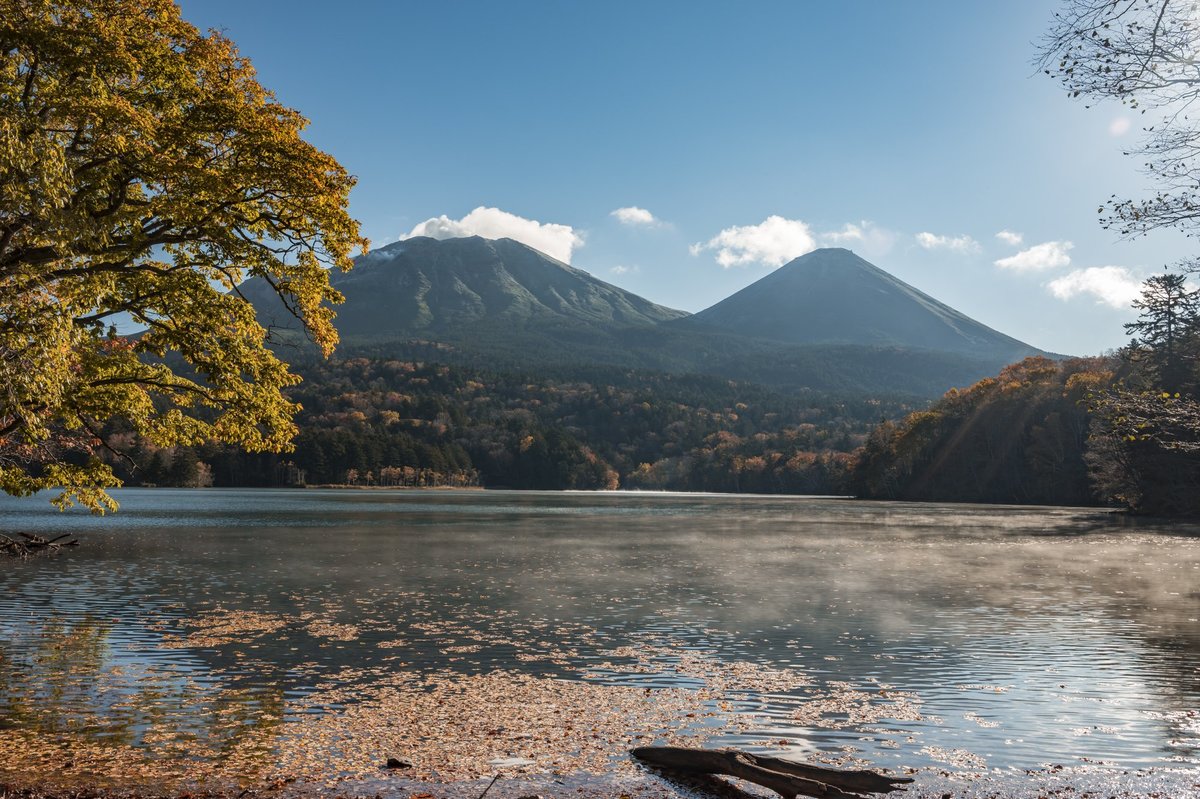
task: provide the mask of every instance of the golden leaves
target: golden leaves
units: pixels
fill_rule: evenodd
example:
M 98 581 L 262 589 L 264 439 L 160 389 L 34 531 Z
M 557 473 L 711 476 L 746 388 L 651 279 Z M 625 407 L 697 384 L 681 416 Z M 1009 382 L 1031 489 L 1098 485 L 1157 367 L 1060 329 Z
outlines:
M 227 610 L 219 608 L 190 621 L 191 632 L 181 637 L 169 638 L 161 645 L 166 648 L 211 648 L 245 640 L 278 631 L 287 626 L 288 622 L 277 615 L 241 610 Z
M 233 44 L 216 33 L 200 34 L 169 0 L 0 0 L 0 34 L 10 47 L 0 57 L 0 387 L 0 455 L 5 455 L 0 487 L 10 492 L 50 486 L 39 467 L 61 460 L 61 447 L 22 452 L 17 445 L 49 440 L 63 428 L 94 426 L 118 416 L 159 445 L 216 439 L 256 450 L 284 450 L 293 435 L 295 407 L 280 392 L 298 379 L 265 346 L 266 332 L 235 288 L 249 277 L 266 282 L 302 317 L 314 342 L 328 355 L 337 340 L 329 305 L 341 299 L 328 282 L 328 268 L 349 269 L 353 250 L 368 247 L 346 209 L 354 180 L 335 160 L 301 139 L 304 117 L 277 103 Z M 59 471 L 78 500 L 99 509 L 94 490 L 114 483 L 101 469 Z M 127 351 L 104 349 L 108 324 L 124 315 L 147 329 Z
M 338 770 L 355 779 L 379 774 L 380 753 L 402 753 L 414 761 L 413 778 L 442 781 L 468 780 L 496 773 L 491 761 L 517 758 L 534 761 L 524 769 L 538 773 L 608 772 L 614 768 L 613 758 L 642 738 L 697 741 L 701 733 L 675 734 L 693 708 L 694 692 L 680 689 L 645 690 L 633 687 L 609 686 L 539 677 L 502 670 L 476 675 L 443 675 L 424 678 L 403 674 L 370 687 L 322 692 L 308 699 L 326 706 L 344 704 L 344 709 L 314 718 L 282 749 L 279 767 L 283 772 L 316 781 L 328 773 L 328 751 L 339 752 Z

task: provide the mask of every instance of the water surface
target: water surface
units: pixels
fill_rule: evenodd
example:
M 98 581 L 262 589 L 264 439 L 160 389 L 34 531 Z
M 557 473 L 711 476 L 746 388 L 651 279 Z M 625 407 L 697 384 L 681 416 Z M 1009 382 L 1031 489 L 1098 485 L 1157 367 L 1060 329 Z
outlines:
M 52 511 L 42 498 L 0 501 L 0 529 L 79 533 L 83 547 L 58 557 L 0 564 L 0 773 L 17 769 L 13 752 L 37 738 L 41 768 L 60 774 L 90 747 L 121 768 L 87 776 L 120 781 L 149 759 L 180 775 L 225 763 L 237 773 L 271 774 L 284 763 L 299 774 L 321 759 L 329 773 L 358 776 L 386 745 L 408 746 L 428 780 L 486 774 L 496 753 L 562 769 L 613 764 L 639 728 L 646 743 L 675 735 L 850 765 L 981 774 L 1083 764 L 1118 771 L 1200 764 L 1200 537 L 1195 526 L 1140 523 L 1093 510 L 870 503 L 828 499 L 670 495 L 408 491 L 129 490 L 116 492 L 123 510 L 109 519 Z M 404 716 L 462 701 L 468 710 L 491 701 L 484 733 L 440 725 L 435 735 Z M 497 717 L 505 697 L 521 697 L 510 713 L 553 727 L 572 715 L 589 719 L 596 742 L 582 746 L 569 720 L 560 739 Z M 629 737 L 595 707 L 609 697 L 629 709 Z M 544 689 L 578 709 L 543 719 Z M 309 736 L 303 757 L 279 754 L 301 733 Z M 555 748 L 576 752 L 579 761 L 547 759 Z M 374 743 L 354 739 L 375 724 Z

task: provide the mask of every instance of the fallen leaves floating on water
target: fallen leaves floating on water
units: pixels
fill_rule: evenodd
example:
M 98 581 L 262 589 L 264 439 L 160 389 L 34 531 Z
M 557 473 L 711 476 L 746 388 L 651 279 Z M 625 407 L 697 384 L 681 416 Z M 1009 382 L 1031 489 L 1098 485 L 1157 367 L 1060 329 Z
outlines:
M 179 626 L 192 631 L 182 635 L 178 634 L 166 637 L 161 645 L 165 648 L 213 648 L 236 642 L 242 642 L 281 630 L 288 625 L 289 621 L 280 615 L 244 610 L 230 610 L 218 608 L 194 619 L 181 621 Z
M 986 769 L 986 761 L 978 755 L 963 749 L 928 746 L 920 750 L 933 760 L 945 763 L 957 768 L 968 769 L 978 771 Z
M 1000 726 L 999 722 L 986 719 L 973 712 L 968 712 L 963 714 L 963 718 L 974 723 L 983 728 L 995 728 Z
M 772 667 L 756 662 L 721 659 L 716 651 L 702 652 L 680 648 L 647 645 L 621 647 L 599 653 L 604 656 L 630 659 L 630 664 L 603 663 L 593 667 L 592 673 L 611 672 L 659 673 L 667 669 L 677 676 L 691 678 L 702 683 L 705 688 L 713 693 L 744 692 L 770 693 L 791 691 L 811 684 L 810 678 L 798 670 Z
M 637 742 L 656 741 L 678 745 L 696 745 L 716 729 L 695 723 L 716 713 L 697 711 L 697 693 L 686 689 L 647 690 L 534 677 L 530 675 L 499 671 L 481 675 L 416 678 L 405 674 L 366 693 L 343 686 L 311 693 L 293 712 L 302 711 L 305 705 L 326 710 L 298 724 L 256 724 L 218 741 L 192 737 L 185 743 L 169 735 L 142 738 L 138 747 L 104 743 L 68 733 L 52 738 L 25 731 L 0 731 L 0 762 L 70 778 L 54 767 L 69 757 L 75 771 L 100 784 L 162 781 L 171 784 L 203 779 L 232 782 L 286 779 L 321 784 L 378 776 L 385 753 L 403 753 L 414 765 L 405 777 L 437 781 L 468 780 L 495 773 L 497 762 L 534 773 L 612 772 L 614 759 Z
M 321 617 L 308 622 L 306 629 L 311 636 L 318 638 L 325 638 L 337 641 L 353 641 L 359 637 L 359 628 L 352 624 L 340 624 Z
M 792 715 L 796 722 L 803 725 L 834 729 L 857 727 L 868 724 L 876 724 L 883 720 L 914 722 L 924 721 L 925 717 L 921 712 L 921 700 L 914 694 L 895 691 L 886 691 L 875 693 L 853 689 L 847 683 L 830 683 L 831 690 L 817 694 L 812 698 L 800 703 Z
M 688 639 L 637 632 L 621 640 L 584 624 L 524 616 L 510 610 L 489 614 L 434 605 L 425 597 L 412 596 L 412 612 L 402 619 L 375 614 L 368 596 L 353 610 L 329 608 L 297 594 L 267 610 L 235 610 L 217 604 L 190 614 L 171 613 L 149 623 L 163 649 L 204 651 L 205 669 L 98 668 L 100 649 L 68 686 L 77 699 L 60 707 L 41 706 L 15 729 L 0 731 L 0 773 L 17 765 L 70 782 L 78 775 L 106 784 L 304 784 L 333 787 L 357 780 L 392 779 L 423 784 L 460 783 L 493 775 L 499 768 L 527 775 L 611 774 L 633 769 L 624 752 L 640 744 L 698 745 L 715 735 L 748 735 L 770 723 L 755 715 L 765 702 L 780 700 L 792 708 L 795 725 L 816 729 L 853 729 L 892 746 L 916 744 L 909 730 L 871 727 L 881 721 L 924 722 L 919 698 L 868 678 L 866 688 L 835 680 L 816 687 L 810 675 L 796 668 L 729 657 L 721 648 L 697 648 Z M 833 764 L 862 765 L 860 748 L 847 743 L 813 756 Z M 280 651 L 298 652 L 284 678 L 277 671 Z M 390 771 L 382 765 L 402 757 L 413 767 Z M 78 632 L 64 631 L 66 641 L 84 640 Z M 719 641 L 721 632 L 704 629 L 703 636 Z M 791 747 L 787 738 L 770 745 Z M 353 611 L 355 624 L 343 621 Z

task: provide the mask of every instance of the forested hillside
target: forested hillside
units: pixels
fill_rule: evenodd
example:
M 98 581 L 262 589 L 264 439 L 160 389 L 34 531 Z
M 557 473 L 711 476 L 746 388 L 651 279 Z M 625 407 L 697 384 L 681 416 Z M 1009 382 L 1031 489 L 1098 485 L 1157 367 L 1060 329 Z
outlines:
M 1036 356 L 1010 366 L 964 390 L 953 390 L 927 410 L 916 411 L 899 423 L 884 422 L 875 429 L 857 457 L 849 487 L 855 494 L 876 498 L 918 500 L 1087 505 L 1095 501 L 1084 460 L 1090 421 L 1088 402 L 1092 393 L 1111 384 L 1115 364 L 1105 359 L 1075 359 L 1059 362 Z
M 115 429 L 115 439 L 131 451 L 132 459 L 109 457 L 127 485 L 293 485 L 297 484 L 458 485 L 550 489 L 629 488 L 782 493 L 826 493 L 840 491 L 851 454 L 880 418 L 900 416 L 917 405 L 901 400 L 852 399 L 812 393 L 786 394 L 750 384 L 708 377 L 594 368 L 584 374 L 504 371 L 386 358 L 354 358 L 310 363 L 302 369 L 306 381 L 290 393 L 303 407 L 294 453 L 249 455 L 219 446 L 155 448 Z
M 1200 293 L 1189 286 L 1185 275 L 1167 273 L 1146 280 L 1140 300 L 1133 302 L 1141 317 L 1125 327 L 1134 339 L 1113 358 L 1056 361 L 1031 357 L 963 391 L 952 391 L 927 410 L 915 412 L 899 423 L 883 422 L 873 432 L 857 458 L 848 484 L 851 491 L 865 497 L 916 500 L 1066 504 L 1113 503 L 1145 514 L 1200 516 Z

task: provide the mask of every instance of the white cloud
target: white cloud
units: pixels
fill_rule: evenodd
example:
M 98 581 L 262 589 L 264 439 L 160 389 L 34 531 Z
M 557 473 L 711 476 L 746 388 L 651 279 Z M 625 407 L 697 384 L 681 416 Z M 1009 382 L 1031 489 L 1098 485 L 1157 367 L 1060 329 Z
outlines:
M 776 215 L 771 215 L 758 225 L 734 226 L 723 230 L 707 242 L 693 244 L 689 250 L 694 256 L 705 250 L 716 250 L 716 261 L 725 268 L 756 263 L 777 267 L 797 257 L 816 249 L 817 243 L 810 227 L 802 221 L 789 219 Z
M 1141 281 L 1134 277 L 1128 269 L 1118 266 L 1101 266 L 1072 271 L 1073 272 L 1049 282 L 1046 286 L 1054 296 L 1065 301 L 1081 294 L 1091 294 L 1099 301 L 1115 308 L 1126 308 L 1140 295 Z
M 1065 241 L 1052 241 L 1039 244 L 1019 252 L 1012 256 L 996 260 L 994 264 L 998 267 L 1020 272 L 1044 270 L 1069 265 L 1071 260 L 1068 251 L 1074 247 L 1073 242 Z
M 515 215 L 496 208 L 480 206 L 459 220 L 454 220 L 444 215 L 429 219 L 415 226 L 403 239 L 419 236 L 427 236 L 438 239 L 478 236 L 491 239 L 510 238 L 523 243 L 565 263 L 570 263 L 573 249 L 584 245 L 583 237 L 568 225 L 540 222 Z
M 655 227 L 661 225 L 661 220 L 657 219 L 652 213 L 645 209 L 634 206 L 619 208 L 611 212 L 611 216 L 615 217 L 620 223 L 630 226 Z
M 981 248 L 978 242 L 968 235 L 953 237 L 935 234 L 927 232 L 921 232 L 916 235 L 916 239 L 919 245 L 926 249 L 945 249 L 955 252 L 966 254 L 976 253 L 980 252 Z
M 1132 124 L 1131 120 L 1125 116 L 1120 116 L 1115 118 L 1110 122 L 1109 127 L 1110 135 L 1117 137 L 1122 136 L 1128 132 L 1131 128 Z
M 640 272 L 640 267 L 635 265 L 633 266 L 618 265 L 613 267 L 609 270 L 612 274 L 619 276 L 629 274 L 636 274 Z
M 857 247 L 864 253 L 873 257 L 885 256 L 892 248 L 896 239 L 896 234 L 867 220 L 856 223 L 846 223 L 841 230 L 827 232 L 820 235 L 821 242 L 827 245 Z
M 853 223 L 846 223 L 841 231 L 832 231 L 822 234 L 822 239 L 833 244 L 843 244 L 860 242 L 865 238 L 866 232 L 864 228 L 869 223 L 865 222 L 859 226 Z
M 994 234 L 996 238 L 1011 246 L 1020 246 L 1023 242 L 1023 234 L 1005 229 Z

